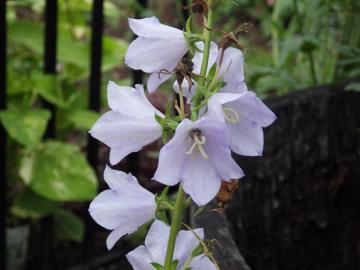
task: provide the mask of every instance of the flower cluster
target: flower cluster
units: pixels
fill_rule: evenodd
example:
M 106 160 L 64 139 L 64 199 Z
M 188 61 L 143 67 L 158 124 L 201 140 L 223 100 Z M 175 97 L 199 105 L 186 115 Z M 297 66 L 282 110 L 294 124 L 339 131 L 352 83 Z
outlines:
M 107 239 L 107 246 L 110 250 L 120 238 L 135 231 L 141 226 L 154 220 L 146 237 L 144 246 L 139 247 L 127 254 L 127 258 L 135 270 L 161 269 L 170 270 L 183 270 L 217 269 L 216 260 L 204 253 L 203 229 L 180 230 L 181 214 L 191 200 L 200 207 L 208 203 L 218 194 L 222 181 L 230 182 L 244 177 L 243 171 L 233 159 L 231 153 L 249 156 L 257 156 L 262 154 L 264 141 L 262 128 L 271 124 L 277 118 L 254 93 L 248 90 L 244 80 L 243 51 L 233 47 L 223 48 L 210 41 L 210 29 L 204 28 L 204 35 L 193 34 L 189 28 L 184 31 L 162 24 L 154 17 L 140 19 L 129 19 L 130 28 L 138 37 L 130 44 L 124 62 L 130 67 L 150 74 L 145 88 L 152 94 L 166 80 L 175 79 L 173 87 L 179 99 L 174 105 L 178 115 L 172 115 L 169 110 L 164 114 L 156 109 L 147 98 L 142 84 L 131 87 L 119 86 L 111 81 L 108 86 L 108 103 L 111 110 L 103 115 L 90 130 L 90 134 L 110 147 L 110 164 L 115 165 L 129 154 L 162 137 L 165 144 L 160 151 L 158 167 L 152 180 L 157 181 L 167 186 L 180 185 L 176 202 L 169 201 L 166 196 L 167 188 L 159 197 L 141 187 L 134 176 L 105 167 L 104 178 L 110 189 L 101 192 L 90 205 L 89 211 L 94 220 L 100 225 L 112 231 Z M 165 222 L 163 211 L 172 211 L 171 229 Z

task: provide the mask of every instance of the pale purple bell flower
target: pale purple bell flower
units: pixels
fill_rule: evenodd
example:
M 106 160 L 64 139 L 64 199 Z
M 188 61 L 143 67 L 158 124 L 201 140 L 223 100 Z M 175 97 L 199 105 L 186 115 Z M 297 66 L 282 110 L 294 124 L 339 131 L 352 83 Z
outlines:
M 177 127 L 174 137 L 160 150 L 159 163 L 153 179 L 166 185 L 173 186 L 180 182 L 185 192 L 190 195 L 196 204 L 203 205 L 207 203 L 216 196 L 220 188 L 221 180 L 229 181 L 233 179 L 238 179 L 244 176 L 244 173 L 231 157 L 229 129 L 225 123 L 207 117 L 203 117 L 195 122 L 185 118 Z
M 188 46 L 183 31 L 160 23 L 158 19 L 154 17 L 148 17 L 150 18 L 138 19 L 129 19 L 129 25 L 132 31 L 138 36 L 129 46 L 125 58 L 125 63 L 134 70 L 141 70 L 147 73 L 151 73 L 147 84 L 147 88 L 150 93 L 153 93 L 158 87 L 163 82 L 170 78 L 171 74 L 167 73 L 173 71 L 181 59 L 188 52 Z M 164 72 L 161 70 L 167 70 Z
M 161 221 L 159 220 L 155 220 L 148 233 L 145 240 L 145 245 L 140 246 L 126 255 L 127 258 L 134 270 L 153 270 L 155 269 L 150 263 L 157 263 L 161 265 L 164 265 L 167 247 L 170 231 L 170 227 Z M 176 270 L 182 269 L 187 259 L 191 254 L 192 252 L 200 243 L 197 237 L 203 239 L 204 235 L 204 229 L 196 229 L 192 231 L 180 230 L 177 236 L 174 253 L 173 260 L 178 260 L 178 264 Z M 193 258 L 189 265 L 192 270 L 216 270 L 216 267 L 206 255 L 200 255 Z
M 157 110 L 149 101 L 146 97 L 142 85 L 136 85 L 135 88 L 116 85 L 114 82 L 109 82 L 107 95 L 109 107 L 112 109 L 100 117 L 90 130 L 90 134 L 95 138 L 104 143 L 111 148 L 110 153 L 110 163 L 113 165 L 121 161 L 124 157 L 133 152 L 139 151 L 144 146 L 159 139 L 162 134 L 162 127 L 155 119 L 155 114 L 164 117 L 162 113 Z
M 210 117 L 227 124 L 230 129 L 230 143 L 232 151 L 238 154 L 248 156 L 257 156 L 262 155 L 264 143 L 263 128 L 268 126 L 274 122 L 277 118 L 273 112 L 258 98 L 254 92 L 250 91 L 247 91 L 240 94 L 226 93 L 218 93 L 213 95 L 208 102 L 208 109 L 206 116 Z
M 112 231 L 106 240 L 107 248 L 111 249 L 119 239 L 125 235 L 136 231 L 139 227 L 155 218 L 156 204 L 155 199 L 155 195 L 140 186 L 136 178 L 130 174 L 127 174 L 121 171 L 114 170 L 107 166 L 104 172 L 104 179 L 110 188 L 98 194 L 89 206 L 89 212 L 93 219 L 101 226 Z

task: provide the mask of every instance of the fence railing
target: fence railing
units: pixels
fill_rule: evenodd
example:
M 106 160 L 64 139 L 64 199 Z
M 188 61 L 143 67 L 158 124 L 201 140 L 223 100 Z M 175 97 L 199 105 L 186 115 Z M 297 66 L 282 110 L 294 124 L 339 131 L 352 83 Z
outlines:
M 103 8 L 104 0 L 93 0 L 91 26 L 90 74 L 89 81 L 89 110 L 99 111 L 100 107 L 101 73 L 102 55 L 103 20 L 104 18 Z M 49 74 L 56 75 L 57 51 L 57 38 L 58 0 L 46 0 L 44 23 L 44 39 L 43 70 L 44 74 Z M 6 246 L 6 220 L 8 208 L 6 200 L 6 191 L 7 187 L 6 170 L 7 166 L 6 159 L 7 155 L 6 148 L 6 132 L 0 124 L 0 234 L 0 269 L 6 270 L 6 259 L 7 255 Z M 0 110 L 6 109 L 6 47 L 7 43 L 6 10 L 6 0 L 0 0 Z M 52 269 L 49 263 L 51 260 L 51 251 L 52 217 L 41 219 L 41 242 L 39 243 L 42 257 L 41 262 L 37 265 L 38 269 Z M 84 263 L 88 265 L 86 269 L 92 269 L 100 264 L 94 262 L 92 246 L 93 244 L 92 237 L 94 230 L 93 222 L 88 219 L 86 223 L 86 227 L 85 238 L 83 242 L 84 254 Z M 89 136 L 87 140 L 87 157 L 91 166 L 96 170 L 98 163 L 98 149 L 99 145 L 97 141 Z M 55 107 L 44 100 L 44 106 L 52 112 L 52 117 L 49 121 L 45 135 L 46 139 L 55 137 Z M 129 170 L 136 176 L 138 172 L 138 156 L 135 154 L 129 156 Z M 132 74 L 134 84 L 138 83 L 142 83 L 142 71 L 134 71 Z M 101 264 L 118 257 L 110 256 L 106 256 L 103 260 L 98 260 Z M 139 4 L 145 8 L 147 4 L 147 0 L 138 0 Z
M 6 179 L 6 137 L 6 133 L 3 127 L 0 125 L 0 269 L 6 269 L 6 218 L 7 214 L 6 189 L 7 184 Z M 5 0 L 0 2 L 0 110 L 6 109 L 6 4 Z

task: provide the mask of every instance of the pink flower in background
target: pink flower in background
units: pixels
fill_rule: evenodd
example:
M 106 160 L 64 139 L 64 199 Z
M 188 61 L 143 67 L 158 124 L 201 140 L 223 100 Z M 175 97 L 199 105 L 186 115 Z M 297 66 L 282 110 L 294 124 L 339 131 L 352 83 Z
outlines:
M 108 237 L 106 242 L 108 249 L 111 249 L 120 238 L 127 234 L 134 232 L 142 225 L 151 220 L 155 217 L 156 206 L 155 199 L 155 195 L 140 186 L 136 178 L 130 174 L 114 170 L 107 166 L 104 172 L 104 178 L 110 189 L 101 192 L 91 203 L 89 207 L 89 211 L 91 216 L 98 224 L 107 229 L 112 231 Z
M 155 220 L 148 233 L 145 240 L 145 245 L 140 246 L 126 255 L 127 258 L 134 270 L 155 270 L 151 263 L 157 263 L 163 266 L 165 259 L 166 252 L 170 231 L 170 227 L 164 223 L 158 220 Z M 193 231 L 180 230 L 177 236 L 173 260 L 179 260 L 176 270 L 183 269 L 184 264 L 187 259 L 195 248 L 200 244 L 194 233 L 202 239 L 204 237 L 204 233 L 203 229 L 196 229 Z M 193 258 L 189 266 L 193 270 L 216 270 L 215 266 L 206 255 L 200 255 Z
M 147 85 L 147 90 L 151 93 L 157 90 L 158 86 L 169 78 L 172 74 L 166 74 L 159 72 L 162 70 L 173 71 L 183 56 L 187 53 L 188 49 L 187 41 L 184 36 L 184 32 L 178 29 L 160 23 L 158 19 L 154 17 L 148 17 L 150 18 L 138 19 L 129 19 L 129 25 L 131 29 L 138 37 L 130 44 L 125 57 L 125 63 L 130 67 L 137 70 L 139 69 L 147 73 L 151 73 Z
M 164 115 L 156 109 L 148 100 L 144 93 L 143 85 L 136 85 L 135 88 L 129 87 L 119 86 L 112 82 L 108 83 L 108 102 L 109 106 L 112 110 L 102 115 L 98 121 L 93 126 L 90 133 L 93 137 L 103 142 L 111 148 L 110 153 L 110 163 L 113 165 L 118 163 L 126 156 L 132 152 L 138 151 L 144 146 L 160 138 L 162 134 L 162 127 L 155 119 L 155 113 L 162 117 Z
M 266 0 L 266 1 L 269 6 L 273 6 L 274 5 L 276 0 Z
M 185 118 L 177 127 L 174 137 L 160 150 L 159 163 L 153 179 L 166 185 L 174 186 L 180 181 L 186 193 L 190 195 L 197 205 L 204 205 L 214 198 L 220 188 L 221 180 L 228 180 L 240 178 L 244 176 L 243 172 L 231 157 L 229 131 L 228 127 L 223 123 L 210 118 L 202 118 L 195 122 Z

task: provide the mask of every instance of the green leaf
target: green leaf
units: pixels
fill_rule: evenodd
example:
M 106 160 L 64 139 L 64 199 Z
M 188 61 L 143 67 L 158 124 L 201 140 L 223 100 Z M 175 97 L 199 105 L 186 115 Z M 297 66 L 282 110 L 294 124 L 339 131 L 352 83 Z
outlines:
M 43 28 L 40 23 L 37 23 L 29 21 L 19 21 L 19 20 L 9 24 L 9 41 L 15 44 L 21 44 L 27 47 L 39 55 L 41 55 L 43 51 Z
M 29 190 L 25 190 L 25 191 L 17 196 L 11 209 L 12 213 L 18 217 L 27 218 L 40 218 L 51 214 L 61 205 L 57 202 L 49 200 L 36 194 Z
M 173 130 L 175 131 L 179 123 L 175 120 L 171 119 L 168 119 L 166 122 L 167 127 L 168 127 Z
M 97 190 L 97 181 L 95 173 L 88 163 L 86 159 L 76 146 L 64 143 L 52 141 L 48 141 L 32 151 L 27 151 L 22 158 L 20 168 L 20 175 L 25 184 L 35 192 L 48 199 L 58 201 L 86 201 L 95 197 Z
M 171 270 L 176 270 L 177 266 L 179 262 L 179 260 L 174 260 L 171 265 Z
M 79 217 L 68 211 L 62 210 L 58 210 L 54 215 L 54 230 L 55 234 L 59 239 L 66 240 L 71 240 L 76 242 L 80 242 L 83 240 L 84 236 L 85 227 L 82 221 Z
M 319 47 L 319 43 L 318 40 L 313 37 L 309 36 L 307 36 L 303 38 L 301 46 L 301 50 L 306 53 L 312 52 L 313 51 Z
M 168 186 L 166 186 L 162 191 L 160 197 L 160 199 L 166 199 L 167 197 L 168 192 L 170 187 Z
M 165 268 L 165 267 L 159 264 L 160 263 L 152 262 L 151 265 L 157 270 L 164 270 Z
M 166 211 L 162 210 L 160 211 L 156 211 L 156 219 L 160 220 L 167 224 L 169 224 L 169 222 L 168 218 L 166 214 Z
M 0 118 L 3 125 L 9 135 L 15 140 L 21 144 L 28 147 L 33 147 L 38 145 L 46 129 L 47 123 L 51 115 L 49 111 L 40 109 L 25 111 L 9 110 L 0 112 Z
M 83 109 L 85 110 L 80 110 L 70 111 L 66 112 L 66 116 L 67 120 L 71 123 L 77 128 L 81 130 L 89 130 L 100 116 L 99 113 L 98 113 L 94 111 L 88 110 Z
M 124 40 L 112 37 L 104 36 L 103 39 L 103 56 L 102 71 L 105 72 L 113 69 L 122 65 L 128 45 L 128 43 Z
M 171 117 L 172 105 L 171 99 L 170 98 L 167 102 L 166 106 L 165 117 L 165 118 L 169 118 Z
M 60 84 L 56 76 L 56 75 L 45 74 L 39 73 L 34 73 L 33 76 L 33 91 L 38 94 L 43 98 L 50 103 L 62 108 L 66 107 L 67 105 L 63 97 L 63 95 L 61 89 Z

